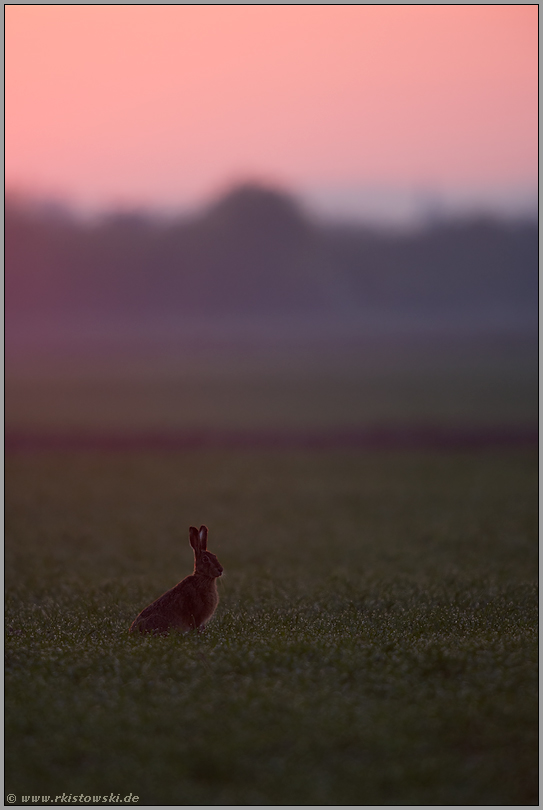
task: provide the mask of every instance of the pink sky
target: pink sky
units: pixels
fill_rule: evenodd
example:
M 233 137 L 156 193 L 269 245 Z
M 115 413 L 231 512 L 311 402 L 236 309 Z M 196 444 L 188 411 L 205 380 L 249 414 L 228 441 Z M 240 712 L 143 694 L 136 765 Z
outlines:
M 457 188 L 532 187 L 537 183 L 538 70 L 537 65 L 538 8 L 534 5 L 266 5 L 105 5 L 7 5 L 6 10 L 6 184 L 17 189 L 57 195 L 85 204 L 183 205 L 207 197 L 234 181 L 250 177 L 273 181 L 293 189 L 379 186 Z

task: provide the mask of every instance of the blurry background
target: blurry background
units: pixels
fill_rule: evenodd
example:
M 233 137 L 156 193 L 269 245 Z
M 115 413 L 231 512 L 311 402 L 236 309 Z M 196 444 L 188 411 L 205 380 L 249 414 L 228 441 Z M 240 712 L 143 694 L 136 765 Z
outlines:
M 165 442 L 288 440 L 376 441 L 471 436 L 513 438 L 534 436 L 537 411 L 537 6 L 7 6 L 6 12 L 6 418 L 8 442 L 158 437 Z

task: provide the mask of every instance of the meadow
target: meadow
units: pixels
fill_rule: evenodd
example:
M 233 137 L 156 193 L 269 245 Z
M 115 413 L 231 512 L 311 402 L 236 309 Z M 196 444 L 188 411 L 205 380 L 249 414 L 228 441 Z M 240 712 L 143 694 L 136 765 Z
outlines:
M 474 452 L 232 451 L 12 453 L 6 459 L 6 792 L 21 796 L 137 794 L 140 805 L 537 805 L 537 456 L 534 449 L 501 449 Z M 210 547 L 225 567 L 217 614 L 203 634 L 129 637 L 128 627 L 140 609 L 193 570 L 187 527 L 207 523 Z
M 47 345 L 37 354 L 7 356 L 5 416 L 8 432 L 39 434 L 134 434 L 143 432 L 238 431 L 257 433 L 268 430 L 298 434 L 306 431 L 355 430 L 376 426 L 433 426 L 456 429 L 526 427 L 538 429 L 538 345 L 535 337 L 474 339 L 445 337 L 378 338 L 369 336 L 352 340 L 275 346 L 272 340 L 266 347 L 248 339 L 240 346 L 224 338 L 223 345 L 198 345 L 199 332 L 193 344 L 174 343 L 167 347 L 142 344 L 136 349 L 111 345 L 84 351 L 78 345 L 71 351 L 56 344 Z

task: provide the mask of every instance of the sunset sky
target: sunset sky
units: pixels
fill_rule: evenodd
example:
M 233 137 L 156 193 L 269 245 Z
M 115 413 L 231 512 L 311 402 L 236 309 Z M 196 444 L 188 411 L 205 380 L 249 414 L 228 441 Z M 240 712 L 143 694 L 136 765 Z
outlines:
M 83 206 L 140 205 L 181 208 L 205 200 L 238 180 L 255 178 L 308 194 L 351 197 L 370 189 L 427 189 L 449 194 L 513 194 L 537 188 L 537 60 L 537 5 L 105 5 L 7 5 L 6 10 L 6 183 L 9 189 L 59 197 Z

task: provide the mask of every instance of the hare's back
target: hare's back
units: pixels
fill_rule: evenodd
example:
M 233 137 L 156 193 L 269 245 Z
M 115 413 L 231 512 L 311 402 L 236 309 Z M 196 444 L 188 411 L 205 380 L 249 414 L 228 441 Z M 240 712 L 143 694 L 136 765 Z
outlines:
M 177 627 L 184 630 L 196 629 L 207 622 L 212 616 L 218 604 L 218 595 L 215 580 L 202 581 L 201 577 L 193 574 L 188 576 L 183 580 L 152 603 L 142 611 L 133 623 L 131 630 L 163 632 L 170 627 Z
M 182 581 L 159 597 L 138 614 L 143 617 L 162 609 L 166 609 L 175 605 L 182 599 L 185 589 L 181 588 L 189 577 Z
M 154 617 L 161 617 L 168 618 L 179 613 L 182 609 L 183 596 L 185 589 L 180 587 L 186 581 L 184 580 L 163 594 L 141 611 L 133 623 L 132 627 L 139 625 L 144 620 Z

